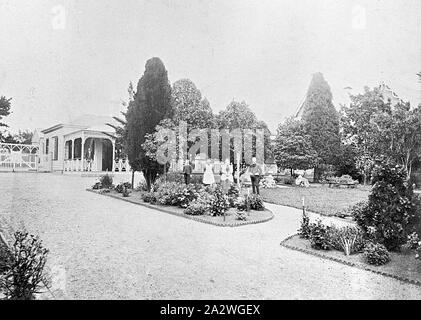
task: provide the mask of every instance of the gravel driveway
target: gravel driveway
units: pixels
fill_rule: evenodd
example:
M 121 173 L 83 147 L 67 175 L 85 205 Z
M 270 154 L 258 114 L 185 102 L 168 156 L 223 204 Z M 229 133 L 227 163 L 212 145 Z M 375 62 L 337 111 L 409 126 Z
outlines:
M 300 210 L 270 205 L 276 218 L 266 223 L 235 228 L 223 228 L 200 223 L 85 191 L 86 187 L 92 184 L 95 179 L 52 174 L 30 173 L 0 173 L 0 217 L 15 228 L 25 226 L 29 231 L 39 234 L 50 251 L 49 265 L 62 267 L 65 272 L 65 297 L 71 299 L 302 299 L 421 299 L 421 288 L 372 273 L 283 248 L 279 244 L 281 240 L 297 231 L 300 220 Z

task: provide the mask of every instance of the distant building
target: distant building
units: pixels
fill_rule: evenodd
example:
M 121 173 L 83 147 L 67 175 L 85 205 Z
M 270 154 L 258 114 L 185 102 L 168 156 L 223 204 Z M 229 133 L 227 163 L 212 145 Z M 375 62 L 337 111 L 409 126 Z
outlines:
M 93 115 L 83 115 L 67 123 L 62 123 L 43 129 L 36 129 L 33 136 L 32 144 L 39 147 L 39 170 L 68 172 L 73 171 L 115 171 L 117 165 L 115 159 L 115 147 L 116 135 L 115 130 L 109 124 L 114 124 L 114 119 L 110 117 Z
M 378 88 L 379 88 L 380 92 L 383 97 L 385 103 L 388 103 L 386 102 L 390 101 L 392 106 L 403 102 L 403 100 L 399 98 L 397 94 L 387 85 L 383 82 L 381 82 L 381 83 Z

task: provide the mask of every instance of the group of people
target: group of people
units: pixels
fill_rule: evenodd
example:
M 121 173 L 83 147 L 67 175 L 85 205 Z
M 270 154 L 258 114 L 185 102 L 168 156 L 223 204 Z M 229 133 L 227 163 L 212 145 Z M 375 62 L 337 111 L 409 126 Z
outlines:
M 252 164 L 245 169 L 242 173 L 243 175 L 246 174 L 250 176 L 252 187 L 253 193 L 259 194 L 259 185 L 261 176 L 263 175 L 261 167 L 257 163 L 256 157 L 252 157 Z M 234 183 L 234 175 L 233 166 L 227 158 L 224 163 L 221 164 L 221 168 L 219 173 L 221 177 L 221 184 L 224 189 L 228 190 L 232 183 Z M 203 176 L 203 185 L 211 185 L 215 184 L 215 174 L 214 167 L 211 160 L 208 158 L 205 168 Z M 191 165 L 189 160 L 186 160 L 183 169 L 184 178 L 185 184 L 189 184 L 193 169 L 192 165 Z

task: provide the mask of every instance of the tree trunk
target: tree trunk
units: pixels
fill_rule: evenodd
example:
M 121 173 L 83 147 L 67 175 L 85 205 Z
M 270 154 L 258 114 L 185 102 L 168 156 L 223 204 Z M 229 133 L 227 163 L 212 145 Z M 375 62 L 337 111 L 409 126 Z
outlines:
M 132 189 L 134 189 L 134 178 L 135 170 L 132 170 Z
M 320 167 L 318 166 L 317 165 L 314 169 L 314 182 L 316 182 L 316 183 L 320 181 L 320 179 L 322 171 Z

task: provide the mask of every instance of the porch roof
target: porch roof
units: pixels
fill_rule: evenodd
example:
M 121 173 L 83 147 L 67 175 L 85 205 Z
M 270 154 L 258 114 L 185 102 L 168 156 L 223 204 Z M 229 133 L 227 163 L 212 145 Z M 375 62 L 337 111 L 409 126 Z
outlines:
M 82 137 L 82 133 L 83 134 L 85 138 L 110 138 L 114 141 L 116 139 L 115 132 L 113 129 L 105 125 L 103 126 L 95 126 L 83 129 L 81 129 L 68 133 L 64 135 L 64 139 L 72 137 L 77 138 Z

